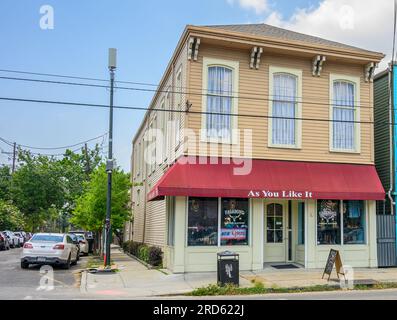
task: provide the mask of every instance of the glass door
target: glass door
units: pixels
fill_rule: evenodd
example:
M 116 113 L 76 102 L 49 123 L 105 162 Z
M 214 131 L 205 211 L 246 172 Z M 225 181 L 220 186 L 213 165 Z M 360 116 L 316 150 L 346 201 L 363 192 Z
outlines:
M 285 221 L 286 217 L 285 206 L 283 203 L 265 203 L 265 228 L 264 233 L 265 237 L 264 250 L 264 262 L 286 262 L 286 233 L 285 235 L 286 229 Z

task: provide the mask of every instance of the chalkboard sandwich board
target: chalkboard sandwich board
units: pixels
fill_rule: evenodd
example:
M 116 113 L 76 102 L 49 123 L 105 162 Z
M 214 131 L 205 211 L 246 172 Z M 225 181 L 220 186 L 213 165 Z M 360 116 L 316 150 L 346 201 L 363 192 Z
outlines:
M 329 275 L 328 276 L 328 281 L 329 281 L 333 268 L 334 264 L 335 264 L 338 280 L 339 278 L 339 274 L 345 276 L 344 272 L 340 271 L 342 270 L 342 262 L 340 256 L 339 251 L 334 249 L 330 249 L 330 251 L 325 267 L 322 277 L 323 280 L 325 274 Z

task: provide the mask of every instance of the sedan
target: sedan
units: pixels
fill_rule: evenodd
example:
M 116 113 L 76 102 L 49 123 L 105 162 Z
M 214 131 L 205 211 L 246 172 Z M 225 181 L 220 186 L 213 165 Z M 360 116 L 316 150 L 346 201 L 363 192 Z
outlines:
M 17 238 L 18 236 L 19 242 L 19 244 L 20 246 L 24 244 L 25 242 L 25 238 L 23 234 L 21 233 L 23 232 L 14 232 L 14 234 Z
M 52 233 L 36 233 L 29 241 L 24 244 L 22 253 L 21 254 L 21 268 L 25 269 L 29 267 L 30 264 L 38 264 L 42 265 L 47 264 L 61 266 L 65 269 L 69 269 L 71 264 L 76 264 L 78 260 L 78 251 L 70 236 L 66 234 Z
M 4 233 L 0 232 L 0 250 L 8 250 L 10 249 L 10 245 L 9 241 L 7 237 Z
M 84 256 L 88 255 L 89 251 L 89 245 L 87 240 L 83 234 L 79 234 L 75 235 L 77 236 L 80 247 L 80 251 Z
M 10 244 L 10 247 L 13 248 L 19 247 L 21 246 L 20 239 L 11 231 L 5 230 L 7 231 L 3 231 L 3 232 L 6 236 L 7 237 Z

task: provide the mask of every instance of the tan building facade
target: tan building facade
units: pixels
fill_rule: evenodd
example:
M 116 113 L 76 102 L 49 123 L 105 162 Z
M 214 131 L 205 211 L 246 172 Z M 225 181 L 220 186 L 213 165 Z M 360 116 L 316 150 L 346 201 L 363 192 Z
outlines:
M 240 270 L 258 270 L 269 264 L 291 263 L 308 268 L 323 267 L 331 248 L 339 250 L 344 263 L 356 267 L 377 267 L 375 201 L 385 196 L 374 167 L 373 106 L 373 75 L 376 64 L 383 58 L 381 54 L 261 24 L 203 27 L 187 26 L 169 63 L 142 123 L 133 141 L 132 166 L 132 200 L 134 217 L 133 232 L 127 227 L 134 240 L 163 247 L 165 266 L 174 272 L 216 271 L 216 253 L 226 250 L 240 253 Z

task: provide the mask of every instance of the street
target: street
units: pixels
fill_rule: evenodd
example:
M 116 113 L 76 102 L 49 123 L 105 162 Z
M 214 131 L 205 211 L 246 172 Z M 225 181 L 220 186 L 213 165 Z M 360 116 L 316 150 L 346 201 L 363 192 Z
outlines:
M 22 250 L 23 249 L 19 248 L 6 251 L 0 251 L 0 299 L 67 299 L 83 298 L 80 294 L 80 279 L 79 270 L 83 268 L 87 260 L 87 257 L 81 257 L 77 264 L 68 270 L 64 270 L 58 267 L 53 268 L 54 275 L 53 278 L 53 290 L 46 290 L 39 287 L 44 284 L 43 274 L 40 273 L 40 266 L 31 266 L 26 270 L 21 269 L 19 257 Z

